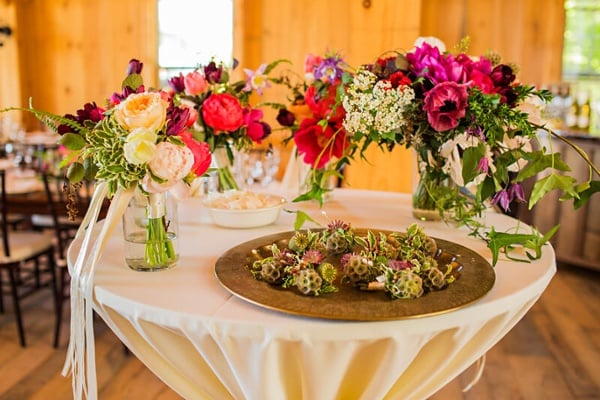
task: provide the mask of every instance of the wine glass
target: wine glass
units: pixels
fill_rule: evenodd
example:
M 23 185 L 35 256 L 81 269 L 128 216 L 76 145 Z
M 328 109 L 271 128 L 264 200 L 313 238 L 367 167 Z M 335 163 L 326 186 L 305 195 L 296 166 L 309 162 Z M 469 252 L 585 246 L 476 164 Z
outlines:
M 266 187 L 274 181 L 274 178 L 279 169 L 280 163 L 280 154 L 278 149 L 271 144 L 270 144 L 265 148 L 254 148 L 241 154 L 242 160 L 242 176 L 244 184 L 248 187 L 250 187 L 257 184 Z

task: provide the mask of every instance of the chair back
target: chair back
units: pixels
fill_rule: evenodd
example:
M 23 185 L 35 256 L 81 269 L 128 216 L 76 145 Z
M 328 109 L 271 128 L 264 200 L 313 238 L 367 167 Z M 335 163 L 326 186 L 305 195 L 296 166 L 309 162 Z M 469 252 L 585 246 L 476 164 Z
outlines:
M 3 250 L 6 257 L 10 257 L 10 253 L 8 233 L 9 229 L 8 224 L 8 217 L 6 191 L 6 181 L 5 183 L 6 174 L 5 170 L 0 170 L 0 214 L 1 222 L 0 220 L 1 229 Z

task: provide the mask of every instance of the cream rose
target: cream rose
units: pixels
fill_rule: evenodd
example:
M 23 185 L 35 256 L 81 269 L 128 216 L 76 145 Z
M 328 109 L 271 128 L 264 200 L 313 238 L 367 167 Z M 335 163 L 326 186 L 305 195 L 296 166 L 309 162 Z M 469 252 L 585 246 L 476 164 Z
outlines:
M 138 128 L 144 128 L 156 131 L 160 130 L 165 124 L 168 105 L 166 101 L 162 99 L 160 93 L 140 93 L 131 95 L 115 107 L 114 116 L 118 123 L 124 128 L 129 131 Z
M 154 158 L 149 162 L 148 166 L 155 175 L 173 184 L 182 179 L 189 174 L 194 163 L 194 156 L 192 151 L 186 146 L 181 146 L 168 142 L 161 142 L 156 147 L 156 152 Z
M 124 154 L 125 158 L 129 163 L 138 165 L 149 162 L 154 158 L 156 151 L 156 146 L 157 134 L 152 130 L 145 128 L 135 128 L 127 137 L 124 146 Z

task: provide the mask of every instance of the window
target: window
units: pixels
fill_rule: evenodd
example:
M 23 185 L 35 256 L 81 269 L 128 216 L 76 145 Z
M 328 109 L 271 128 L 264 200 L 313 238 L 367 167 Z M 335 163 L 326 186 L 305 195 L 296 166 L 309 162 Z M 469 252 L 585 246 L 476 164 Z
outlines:
M 232 58 L 233 46 L 233 0 L 158 0 L 159 40 L 159 48 L 158 55 L 161 86 L 164 86 L 169 78 L 183 72 L 192 70 L 198 66 L 207 64 L 213 57 L 218 60 L 226 62 Z
M 563 73 L 565 80 L 575 80 L 579 78 L 600 78 L 600 46 L 597 45 L 600 43 L 600 2 L 597 0 L 567 0 L 565 3 L 565 10 L 566 14 L 564 38 L 563 65 Z

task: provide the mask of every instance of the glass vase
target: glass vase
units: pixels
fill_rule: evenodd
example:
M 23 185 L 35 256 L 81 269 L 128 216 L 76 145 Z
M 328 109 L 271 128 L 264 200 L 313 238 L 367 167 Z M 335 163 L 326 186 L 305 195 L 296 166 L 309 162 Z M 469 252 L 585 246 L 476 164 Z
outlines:
M 136 271 L 157 271 L 175 267 L 179 256 L 178 247 L 178 216 L 176 199 L 167 192 L 147 194 L 138 189 L 130 201 L 123 216 L 123 230 L 125 242 L 125 259 L 128 266 Z
M 417 153 L 417 174 L 413 174 L 412 209 L 412 213 L 414 217 L 422 221 L 437 221 L 445 219 L 451 215 L 452 204 L 454 204 L 453 199 L 457 194 L 449 176 L 441 171 L 436 165 L 432 165 L 422 159 Z
M 332 160 L 323 167 L 319 169 L 311 168 L 311 166 L 305 163 L 299 158 L 297 161 L 299 166 L 298 171 L 299 193 L 299 197 L 302 201 L 311 200 L 318 200 L 321 204 L 332 198 L 334 189 L 337 187 L 338 179 L 338 173 L 335 169 L 335 164 Z
M 214 149 L 212 154 L 211 175 L 215 182 L 214 187 L 218 192 L 224 192 L 230 190 L 239 190 L 240 187 L 232 171 L 233 165 L 228 155 L 226 147 L 219 147 Z

